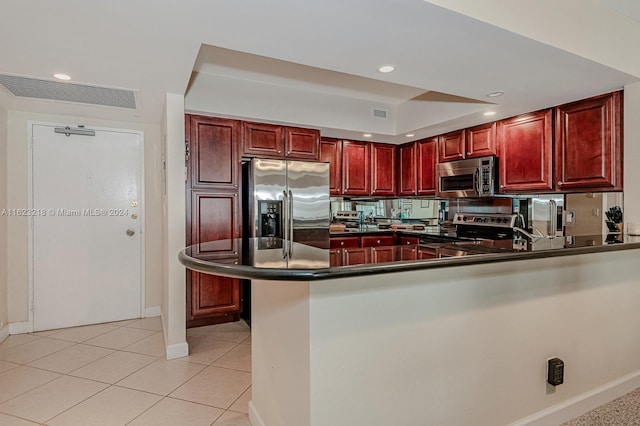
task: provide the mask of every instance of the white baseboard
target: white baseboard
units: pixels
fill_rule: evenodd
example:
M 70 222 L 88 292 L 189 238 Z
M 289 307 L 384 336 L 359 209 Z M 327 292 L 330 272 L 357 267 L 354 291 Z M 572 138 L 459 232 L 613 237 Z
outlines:
M 0 329 L 0 343 L 2 343 L 9 335 L 9 325 L 7 325 Z
M 250 423 L 254 426 L 266 426 L 256 409 L 251 400 L 249 403 L 249 414 L 248 412 Z
M 9 333 L 10 335 L 19 334 L 31 333 L 33 330 L 33 326 L 30 322 L 26 321 L 28 322 L 19 322 L 9 323 Z
M 168 360 L 189 356 L 188 343 L 184 342 L 178 344 L 170 345 L 166 346 L 166 359 Z
M 611 401 L 632 391 L 640 386 L 640 371 L 636 371 L 620 378 L 614 381 L 593 389 L 559 404 L 534 414 L 508 426 L 554 426 L 561 424 L 577 417 L 599 406 Z
M 161 316 L 161 307 L 159 306 L 153 306 L 149 307 L 145 307 L 145 314 L 144 312 L 145 317 L 156 317 Z

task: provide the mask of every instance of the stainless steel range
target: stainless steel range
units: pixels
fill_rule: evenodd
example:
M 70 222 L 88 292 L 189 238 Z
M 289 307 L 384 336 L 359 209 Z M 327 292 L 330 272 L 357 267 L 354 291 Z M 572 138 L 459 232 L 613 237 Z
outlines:
M 453 224 L 456 226 L 457 236 L 461 238 L 472 239 L 485 239 L 498 240 L 513 239 L 518 217 L 518 214 L 494 213 L 469 213 L 459 212 L 454 215 Z

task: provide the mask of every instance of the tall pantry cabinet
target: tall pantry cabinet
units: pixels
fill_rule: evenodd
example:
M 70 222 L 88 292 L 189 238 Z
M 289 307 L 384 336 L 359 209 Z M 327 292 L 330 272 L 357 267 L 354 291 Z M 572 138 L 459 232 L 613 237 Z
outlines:
M 227 246 L 214 252 L 199 252 L 198 256 L 203 256 L 223 262 L 234 263 L 238 262 L 238 248 L 231 240 L 241 236 L 241 191 L 240 178 L 241 172 L 240 153 L 242 128 L 240 121 L 193 115 L 185 115 L 187 153 L 186 205 L 187 209 L 187 246 L 214 240 L 230 240 Z M 187 327 L 192 327 L 239 320 L 241 311 L 240 280 L 236 279 L 200 273 L 187 270 Z

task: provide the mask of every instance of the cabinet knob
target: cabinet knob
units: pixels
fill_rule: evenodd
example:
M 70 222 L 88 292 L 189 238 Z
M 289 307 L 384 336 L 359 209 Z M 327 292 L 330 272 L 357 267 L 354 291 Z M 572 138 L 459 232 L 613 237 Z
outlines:
M 563 185 L 563 182 L 562 181 L 558 181 L 557 184 L 559 186 Z
M 341 245 L 343 246 L 344 245 L 344 241 L 340 242 Z
M 500 185 L 500 188 L 503 189 L 505 188 L 505 185 Z
M 281 152 L 281 150 L 278 150 L 277 153 L 280 154 Z
M 378 238 L 377 243 L 377 244 L 381 244 L 381 242 Z

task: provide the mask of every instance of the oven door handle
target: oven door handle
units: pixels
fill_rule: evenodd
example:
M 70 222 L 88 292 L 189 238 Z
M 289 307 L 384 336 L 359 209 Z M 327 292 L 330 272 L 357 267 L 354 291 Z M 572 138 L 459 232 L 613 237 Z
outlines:
M 283 190 L 283 192 L 282 225 L 284 229 L 282 229 L 282 257 L 286 260 L 288 253 L 287 241 L 288 235 L 288 227 L 289 223 L 288 218 L 288 205 L 287 192 Z

